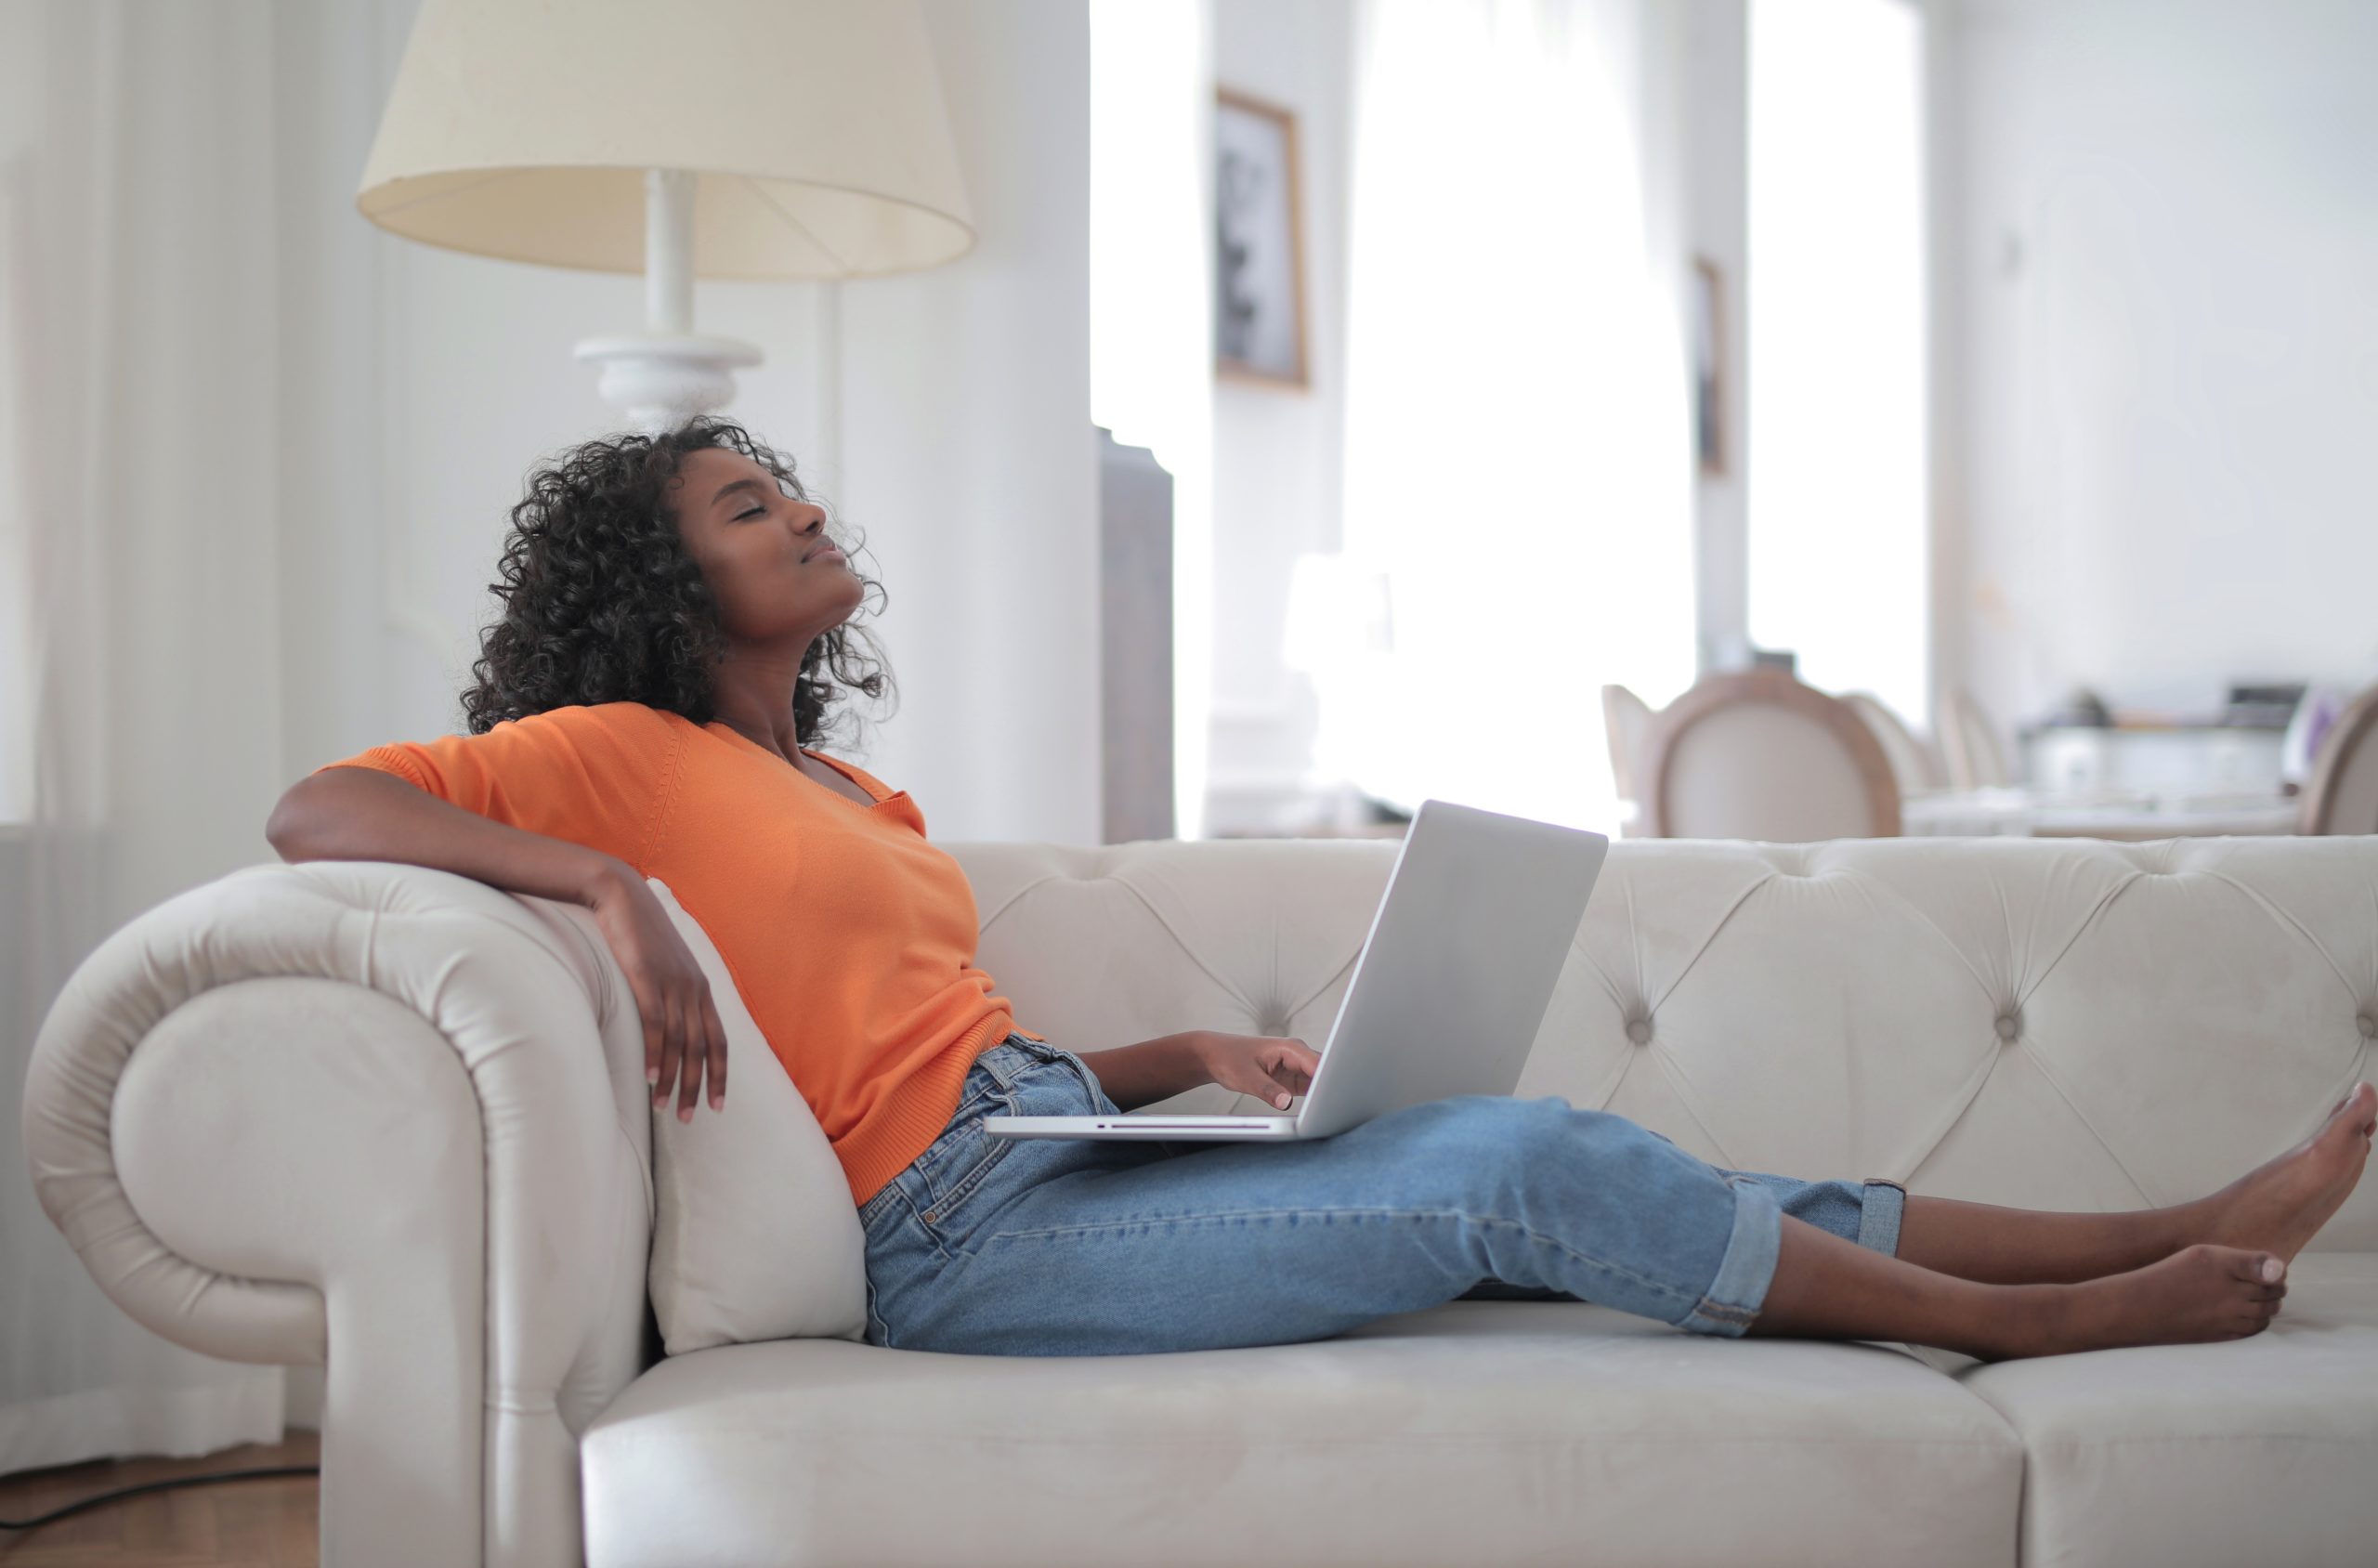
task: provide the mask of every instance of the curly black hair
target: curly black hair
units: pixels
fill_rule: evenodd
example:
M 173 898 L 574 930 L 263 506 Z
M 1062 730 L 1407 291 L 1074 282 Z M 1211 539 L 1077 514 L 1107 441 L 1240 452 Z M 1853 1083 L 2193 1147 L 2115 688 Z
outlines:
M 716 599 L 680 536 L 665 498 L 686 455 L 705 448 L 727 448 L 759 462 L 797 500 L 815 501 L 796 477 L 794 464 L 726 418 L 700 414 L 659 434 L 628 434 L 585 441 L 529 473 L 525 498 L 513 507 L 497 583 L 488 585 L 502 606 L 501 618 L 481 633 L 481 653 L 461 701 L 469 734 L 480 734 L 504 721 L 564 706 L 634 700 L 706 725 L 715 718 L 712 672 L 728 647 Z M 843 685 L 880 699 L 893 683 L 881 660 L 854 657 L 854 637 L 882 651 L 872 634 L 846 622 L 812 640 L 796 678 L 793 716 L 800 745 L 821 739 L 830 705 L 845 699 Z

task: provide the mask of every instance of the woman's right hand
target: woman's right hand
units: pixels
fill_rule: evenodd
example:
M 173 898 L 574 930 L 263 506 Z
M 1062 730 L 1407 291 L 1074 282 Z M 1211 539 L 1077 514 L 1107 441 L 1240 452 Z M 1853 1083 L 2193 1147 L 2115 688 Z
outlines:
M 705 973 L 657 896 L 634 869 L 622 863 L 597 881 L 586 900 L 631 986 L 643 1025 L 647 1074 L 656 1112 L 666 1108 L 673 1090 L 678 1092 L 678 1119 L 689 1122 L 699 1098 L 706 1065 L 712 1109 L 722 1110 L 726 1071 L 726 1039 Z

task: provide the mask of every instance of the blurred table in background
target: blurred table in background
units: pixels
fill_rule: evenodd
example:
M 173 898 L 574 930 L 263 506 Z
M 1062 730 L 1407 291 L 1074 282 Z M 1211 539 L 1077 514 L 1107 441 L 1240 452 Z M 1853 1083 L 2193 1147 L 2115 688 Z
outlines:
M 1934 792 L 1910 797 L 1902 802 L 1902 832 L 1909 836 L 1999 836 L 2085 837 L 2137 841 L 2189 836 L 2283 835 L 2296 831 L 2298 800 L 2280 795 L 2275 787 L 2267 791 L 2160 792 L 2142 791 L 2044 791 L 2016 787 Z
M 2045 725 L 2027 728 L 2021 733 L 2026 777 L 2037 788 L 2071 793 L 2123 791 L 2162 795 L 2263 794 L 2276 799 L 2280 785 L 2285 727 L 2176 722 L 2168 724 L 2100 726 Z

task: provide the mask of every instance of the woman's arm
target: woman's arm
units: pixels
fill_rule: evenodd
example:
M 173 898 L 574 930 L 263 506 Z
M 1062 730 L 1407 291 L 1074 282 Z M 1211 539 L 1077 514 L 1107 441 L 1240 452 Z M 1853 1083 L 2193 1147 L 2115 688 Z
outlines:
M 577 903 L 592 909 L 635 997 L 646 1042 L 647 1078 L 660 1112 L 675 1094 L 680 1120 L 690 1120 L 706 1074 L 712 1108 L 722 1109 L 726 1063 L 725 1035 L 702 970 L 640 873 L 626 860 L 569 840 L 510 826 L 443 800 L 403 778 L 369 766 L 334 764 L 310 774 L 284 793 L 268 821 L 266 838 L 285 860 L 390 861 L 451 871 L 505 891 Z
M 267 840 L 286 862 L 330 859 L 391 861 L 449 870 L 502 889 L 592 906 L 598 892 L 634 871 L 622 860 L 585 845 L 509 826 L 449 803 L 392 774 L 363 766 L 337 765 L 302 778 L 282 794 L 266 826 Z
M 1256 1097 L 1283 1111 L 1296 1095 L 1308 1091 L 1321 1058 L 1299 1038 L 1235 1035 L 1208 1030 L 1193 1030 L 1107 1052 L 1081 1054 L 1108 1095 L 1126 1112 L 1210 1082 Z
M 1125 1113 L 1154 1104 L 1212 1080 L 1195 1047 L 1192 1034 L 1176 1034 L 1107 1051 L 1077 1053 L 1097 1078 L 1104 1093 Z

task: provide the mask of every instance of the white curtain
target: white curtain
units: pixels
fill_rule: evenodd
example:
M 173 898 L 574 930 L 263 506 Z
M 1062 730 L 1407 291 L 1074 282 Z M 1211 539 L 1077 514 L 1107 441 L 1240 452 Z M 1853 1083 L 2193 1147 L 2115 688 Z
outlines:
M 1660 0 L 1364 0 L 1358 14 L 1349 276 L 1345 551 L 1358 565 L 1388 574 L 1393 651 L 1322 693 L 1325 744 L 1332 761 L 1365 791 L 1409 809 L 1429 795 L 1615 835 L 1620 816 L 1603 741 L 1599 686 L 1621 681 L 1656 707 L 1694 678 L 1691 453 L 1676 189 L 1676 20 Z
M 261 825 L 284 782 L 277 540 L 278 359 L 272 9 L 268 0 L 214 0 L 206 6 L 123 4 L 116 0 L 0 0 L 0 1473 L 124 1453 L 192 1454 L 283 1435 L 284 1373 L 192 1354 L 139 1327 L 99 1291 L 34 1199 L 20 1134 L 20 1090 L 35 1033 L 64 979 L 104 936 L 171 894 L 271 856 Z

